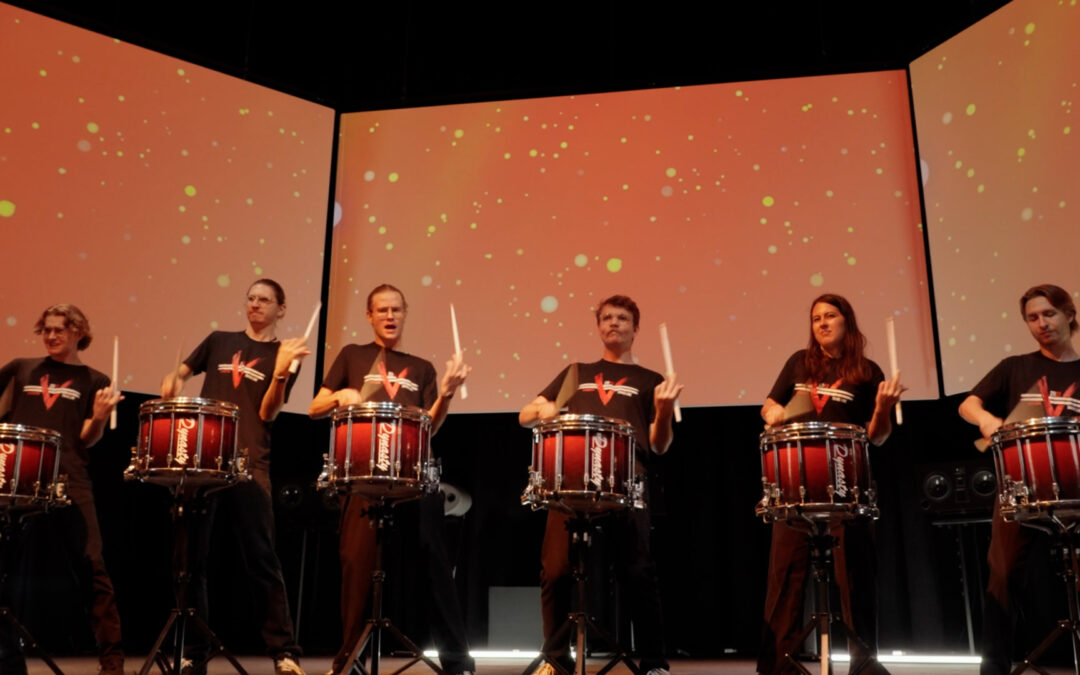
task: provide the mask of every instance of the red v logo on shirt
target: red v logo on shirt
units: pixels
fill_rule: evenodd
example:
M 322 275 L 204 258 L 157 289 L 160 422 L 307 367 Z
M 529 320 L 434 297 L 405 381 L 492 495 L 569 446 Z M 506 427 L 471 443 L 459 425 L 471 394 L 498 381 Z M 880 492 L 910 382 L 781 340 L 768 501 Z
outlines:
M 245 363 L 241 361 L 241 351 L 237 351 L 232 358 L 232 382 L 235 390 L 239 387 L 243 379 L 244 369 L 253 368 L 258 361 L 260 357 L 257 357 L 249 362 Z
M 398 382 L 391 383 L 390 378 L 393 374 L 387 372 L 384 360 L 378 363 L 378 369 L 384 388 L 393 401 L 401 386 L 400 378 L 404 378 L 407 374 L 408 368 L 404 368 L 398 375 Z
M 820 416 L 822 413 L 823 409 L 831 397 L 831 395 L 827 394 L 822 396 L 818 394 L 818 388 L 817 384 L 810 384 L 811 392 L 811 398 L 814 408 Z M 829 388 L 834 389 L 838 388 L 843 382 L 843 378 L 842 377 L 829 386 Z
M 602 403 L 605 407 L 615 394 L 615 387 L 620 386 L 626 382 L 628 378 L 624 377 L 616 382 L 611 386 L 610 390 L 606 389 L 602 374 L 599 373 L 594 376 L 594 380 L 597 386 L 596 391 Z
M 61 395 L 59 392 L 55 394 L 50 394 L 49 376 L 46 375 L 41 377 L 40 381 L 42 398 L 47 410 L 50 410 L 53 405 Z M 74 380 L 69 380 L 61 384 L 57 389 L 63 389 L 68 387 Z

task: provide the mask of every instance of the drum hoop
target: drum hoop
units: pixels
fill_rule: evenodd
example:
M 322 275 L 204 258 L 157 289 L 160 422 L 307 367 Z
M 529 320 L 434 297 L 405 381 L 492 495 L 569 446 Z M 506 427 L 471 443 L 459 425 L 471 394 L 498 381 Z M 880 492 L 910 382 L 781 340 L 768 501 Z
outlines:
M 760 442 L 763 447 L 768 444 L 776 442 L 806 440 L 859 440 L 867 443 L 868 435 L 864 428 L 856 424 L 812 421 L 810 422 L 790 423 L 764 431 L 760 435 Z
M 0 440 L 5 440 L 9 438 L 20 441 L 50 442 L 59 446 L 62 441 L 62 436 L 59 432 L 50 429 L 20 424 L 2 423 L 0 426 Z
M 155 399 L 141 404 L 139 409 L 140 417 L 147 414 L 177 413 L 212 414 L 235 418 L 239 418 L 239 406 L 229 402 L 197 397 L 177 397 L 166 399 Z
M 1037 417 L 1011 423 L 1004 425 L 991 436 L 991 444 L 997 446 L 1017 440 L 1040 436 L 1050 433 L 1060 432 L 1080 434 L 1080 419 L 1068 417 Z
M 611 431 L 633 436 L 634 432 L 633 426 L 623 420 L 589 414 L 564 414 L 550 419 L 542 421 L 535 427 L 536 431 L 542 434 L 548 432 L 565 430 L 570 431 L 582 430 Z
M 425 425 L 431 425 L 432 417 L 424 410 L 418 407 L 402 405 L 394 402 L 365 402 L 360 404 L 351 405 L 336 409 L 331 414 L 332 422 L 336 423 L 341 420 L 347 419 L 364 418 L 390 417 L 419 422 Z

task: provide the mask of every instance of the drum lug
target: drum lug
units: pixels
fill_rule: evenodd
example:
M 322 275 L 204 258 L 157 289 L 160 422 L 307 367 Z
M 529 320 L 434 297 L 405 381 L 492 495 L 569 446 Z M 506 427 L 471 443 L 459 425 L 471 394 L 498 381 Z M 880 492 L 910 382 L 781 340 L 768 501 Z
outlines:
M 805 503 L 806 499 L 806 493 L 807 491 L 805 485 L 800 485 L 799 488 L 800 503 Z
M 826 488 L 826 492 L 829 498 L 830 503 L 836 503 L 835 494 L 835 490 L 834 486 L 830 484 Z

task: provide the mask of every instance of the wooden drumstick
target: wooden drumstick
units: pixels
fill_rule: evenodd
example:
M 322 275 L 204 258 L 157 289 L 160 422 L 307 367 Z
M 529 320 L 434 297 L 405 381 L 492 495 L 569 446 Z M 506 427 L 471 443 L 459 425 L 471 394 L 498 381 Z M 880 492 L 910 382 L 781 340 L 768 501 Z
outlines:
M 118 363 L 119 341 L 118 336 L 114 336 L 113 362 L 112 369 L 112 388 L 113 393 L 117 390 L 118 370 Z M 115 405 L 110 412 L 110 429 L 114 431 L 117 427 L 117 409 Z
M 463 353 L 461 348 L 454 304 L 450 302 L 450 310 L 452 326 L 452 331 L 455 353 L 460 356 Z M 468 395 L 466 386 L 463 382 L 459 387 L 461 394 L 461 398 L 466 400 Z
M 898 364 L 897 349 L 895 330 L 895 324 L 893 316 L 889 316 L 886 320 L 887 342 L 890 366 L 894 378 L 899 370 Z M 898 400 L 895 406 L 896 421 L 898 425 L 903 425 L 903 418 L 901 404 Z
M 316 321 L 317 321 L 321 307 L 321 301 L 316 304 L 316 305 L 308 324 L 304 334 L 304 341 L 308 339 Z M 290 364 L 289 368 L 289 372 L 293 374 L 297 373 L 300 365 L 300 358 L 294 358 Z
M 666 323 L 660 323 L 659 327 L 661 347 L 665 364 L 666 376 L 670 377 L 674 375 L 674 370 L 670 344 Z M 681 408 L 677 399 L 674 403 L 674 418 L 676 422 L 682 422 Z

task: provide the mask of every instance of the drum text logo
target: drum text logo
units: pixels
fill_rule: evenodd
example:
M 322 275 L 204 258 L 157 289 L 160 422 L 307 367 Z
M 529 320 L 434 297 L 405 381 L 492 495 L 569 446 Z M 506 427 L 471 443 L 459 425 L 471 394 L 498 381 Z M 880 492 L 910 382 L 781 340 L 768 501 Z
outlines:
M 0 459 L 0 489 L 4 486 L 7 481 L 6 473 L 8 456 L 14 454 L 16 450 L 16 444 L 10 443 L 0 443 L 0 455 L 2 455 L 2 459 Z
M 851 450 L 849 446 L 840 444 L 833 444 L 835 455 L 833 459 L 834 465 L 834 477 L 835 481 L 834 490 L 836 496 L 843 498 L 847 497 L 848 493 L 846 478 L 846 460 L 850 456 Z
M 383 471 L 388 471 L 390 467 L 390 445 L 392 437 L 395 431 L 395 424 L 381 421 L 378 425 L 377 437 L 378 451 L 376 467 Z
M 196 421 L 190 418 L 182 419 L 177 420 L 176 449 L 174 455 L 174 461 L 180 465 L 186 465 L 189 458 L 188 449 L 188 441 L 190 430 L 194 429 L 196 425 Z
M 590 482 L 595 485 L 597 489 L 602 489 L 603 485 L 603 451 L 608 447 L 608 438 L 604 436 L 594 435 L 591 438 L 591 447 L 590 449 L 591 459 Z

